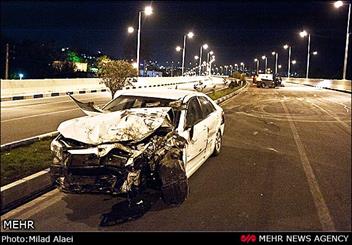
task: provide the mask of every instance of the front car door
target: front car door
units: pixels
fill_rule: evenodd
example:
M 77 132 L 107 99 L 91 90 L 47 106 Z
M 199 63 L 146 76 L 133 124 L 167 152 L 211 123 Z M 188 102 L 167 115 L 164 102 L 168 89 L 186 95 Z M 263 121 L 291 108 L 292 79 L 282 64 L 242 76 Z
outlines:
M 208 135 L 208 130 L 206 125 L 203 120 L 203 113 L 201 107 L 197 98 L 193 96 L 188 102 L 186 115 L 185 120 L 185 135 L 188 142 L 186 149 L 186 160 L 187 158 L 186 170 L 191 169 L 199 163 L 204 157 L 204 152 L 206 148 Z
M 199 96 L 198 99 L 200 103 L 203 114 L 203 122 L 204 124 L 207 128 L 207 136 L 208 134 L 206 149 L 206 157 L 207 157 L 212 154 L 214 148 L 214 144 L 216 136 L 217 131 L 219 130 L 219 126 L 221 119 L 220 115 L 221 114 L 217 113 L 216 109 L 212 104 L 207 98 L 203 96 Z

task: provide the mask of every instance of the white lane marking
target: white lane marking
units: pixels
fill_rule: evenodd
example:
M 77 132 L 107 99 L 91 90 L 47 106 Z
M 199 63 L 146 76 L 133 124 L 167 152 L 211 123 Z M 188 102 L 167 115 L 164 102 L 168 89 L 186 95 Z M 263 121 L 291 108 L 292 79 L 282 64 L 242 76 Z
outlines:
M 272 151 L 273 151 L 277 153 L 280 153 L 274 148 L 270 147 L 265 149 Z
M 309 101 L 307 102 L 311 103 L 314 106 L 327 114 L 331 117 L 335 119 L 337 121 L 344 127 L 346 128 L 350 135 L 351 133 L 351 127 L 343 121 L 340 118 L 326 110 L 313 102 Z
M 54 190 L 44 194 L 37 198 L 29 202 L 10 211 L 1 216 L 1 220 L 16 218 L 17 219 L 21 218 L 22 219 L 27 219 L 46 208 L 47 208 L 62 199 L 63 192 L 62 194 L 58 189 L 54 189 Z
M 46 115 L 50 115 L 60 113 L 71 111 L 80 110 L 80 108 L 73 108 L 75 109 L 71 109 L 59 111 L 52 112 L 39 114 L 28 116 L 21 117 L 15 118 L 4 120 L 1 121 L 1 123 L 3 123 L 13 121 L 25 119 L 38 117 Z
M 308 159 L 304 146 L 300 138 L 297 130 L 290 114 L 289 113 L 288 109 L 284 103 L 280 101 L 287 115 L 288 120 L 293 136 L 295 142 L 297 147 L 303 168 L 304 172 L 306 176 L 310 191 L 313 197 L 313 200 L 318 213 L 319 220 L 322 226 L 323 231 L 332 231 L 336 230 L 328 208 L 325 201 L 316 178 L 313 170 Z

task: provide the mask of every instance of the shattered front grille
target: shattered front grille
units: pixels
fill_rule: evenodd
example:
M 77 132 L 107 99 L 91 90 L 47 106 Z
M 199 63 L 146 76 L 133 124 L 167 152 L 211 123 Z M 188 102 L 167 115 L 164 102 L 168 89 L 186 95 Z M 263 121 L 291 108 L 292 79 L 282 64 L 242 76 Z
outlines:
M 71 155 L 71 161 L 70 166 L 75 167 L 95 166 L 98 166 L 100 163 L 99 158 L 94 154 L 74 154 L 76 155 Z
M 124 167 L 124 166 L 127 162 L 128 158 L 126 157 L 114 154 L 110 154 L 103 163 L 107 165 L 107 166 L 118 167 Z

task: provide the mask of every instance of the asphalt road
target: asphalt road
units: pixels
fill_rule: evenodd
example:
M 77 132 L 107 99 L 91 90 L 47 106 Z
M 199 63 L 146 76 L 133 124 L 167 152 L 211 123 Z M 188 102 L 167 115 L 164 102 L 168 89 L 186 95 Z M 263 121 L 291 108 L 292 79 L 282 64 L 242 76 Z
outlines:
M 155 195 L 150 195 L 151 207 L 142 217 L 123 223 L 104 227 L 99 224 L 110 224 L 121 219 L 126 213 L 125 202 L 109 196 L 65 194 L 55 190 L 20 207 L 2 216 L 2 220 L 6 218 L 33 219 L 37 230 L 42 231 L 188 231 L 243 231 L 247 230 L 262 231 L 315 231 L 328 230 L 351 231 L 351 95 L 337 92 L 287 84 L 286 86 L 274 89 L 261 89 L 253 87 L 224 103 L 226 125 L 222 151 L 219 156 L 208 159 L 204 164 L 190 179 L 190 197 L 179 207 L 168 207 Z
M 68 96 L 59 96 L 57 97 L 51 97 L 25 100 L 1 102 L 1 144 L 3 144 L 31 137 L 50 132 L 55 131 L 61 122 L 70 119 L 85 115 Z M 94 101 L 96 105 L 103 105 L 111 99 L 111 96 L 109 92 L 102 92 L 100 93 L 92 93 L 73 95 L 77 99 L 85 102 Z M 184 85 L 178 85 L 178 89 L 188 89 L 193 90 L 193 84 L 186 84 Z M 208 84 L 208 85 L 204 92 L 210 91 L 210 90 L 214 84 Z M 216 89 L 224 87 L 221 83 L 216 84 Z

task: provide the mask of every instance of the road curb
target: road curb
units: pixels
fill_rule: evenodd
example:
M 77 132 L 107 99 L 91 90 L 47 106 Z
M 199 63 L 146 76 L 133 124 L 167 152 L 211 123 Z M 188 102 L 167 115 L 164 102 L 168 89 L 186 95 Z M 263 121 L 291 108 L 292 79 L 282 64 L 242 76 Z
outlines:
M 49 168 L 31 175 L 11 183 L 0 188 L 1 190 L 1 214 L 5 213 L 11 209 L 20 205 L 27 201 L 32 199 L 53 188 L 53 184 L 49 173 L 50 169 Z
M 9 150 L 17 147 L 31 144 L 38 141 L 54 137 L 58 135 L 59 134 L 58 131 L 54 131 L 48 133 L 36 136 L 35 136 L 21 140 L 8 143 L 1 145 L 1 151 Z
M 229 99 L 243 91 L 244 89 L 248 87 L 249 83 L 248 82 L 244 82 L 247 84 L 243 85 L 242 86 L 242 87 L 235 91 L 231 93 L 216 100 L 214 101 L 218 104 L 220 104 L 225 101 Z

